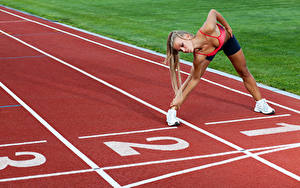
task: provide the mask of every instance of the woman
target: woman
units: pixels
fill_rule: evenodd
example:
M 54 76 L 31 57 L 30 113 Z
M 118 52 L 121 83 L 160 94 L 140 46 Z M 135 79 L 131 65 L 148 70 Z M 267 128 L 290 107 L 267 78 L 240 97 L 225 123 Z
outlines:
M 205 22 L 196 34 L 195 36 L 185 31 L 174 31 L 169 34 L 167 44 L 167 56 L 164 63 L 169 63 L 170 67 L 171 81 L 173 89 L 175 93 L 175 97 L 171 103 L 170 108 L 167 114 L 167 122 L 169 126 L 179 125 L 179 122 L 176 116 L 177 111 L 190 93 L 199 82 L 207 67 L 218 51 L 223 50 L 242 79 L 246 88 L 253 97 L 256 102 L 254 110 L 256 112 L 260 112 L 264 114 L 274 114 L 275 110 L 268 105 L 265 99 L 262 99 L 261 94 L 256 84 L 255 80 L 249 71 L 246 65 L 246 61 L 243 52 L 228 23 L 220 13 L 213 9 L 209 13 Z M 193 53 L 194 56 L 193 65 L 191 69 L 190 74 L 183 84 L 181 82 L 179 62 L 179 53 L 180 51 L 184 53 Z

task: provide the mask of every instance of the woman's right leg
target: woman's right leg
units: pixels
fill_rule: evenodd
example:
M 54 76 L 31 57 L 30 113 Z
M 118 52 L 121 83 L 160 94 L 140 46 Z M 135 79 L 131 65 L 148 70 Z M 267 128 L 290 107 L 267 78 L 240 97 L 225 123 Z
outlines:
M 239 51 L 232 55 L 228 57 L 237 72 L 243 80 L 244 84 L 246 88 L 256 101 L 258 101 L 262 99 L 261 94 L 258 87 L 257 86 L 256 81 L 252 75 L 249 71 L 246 64 L 246 60 L 243 53 L 242 49 L 239 50 Z

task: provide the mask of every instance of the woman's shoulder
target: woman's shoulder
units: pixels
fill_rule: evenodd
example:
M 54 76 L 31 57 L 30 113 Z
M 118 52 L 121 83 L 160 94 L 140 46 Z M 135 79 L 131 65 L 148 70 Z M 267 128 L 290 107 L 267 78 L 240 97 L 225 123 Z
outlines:
M 216 25 L 214 26 L 208 25 L 210 26 L 206 25 L 204 26 L 202 26 L 198 31 L 198 32 L 203 33 L 209 35 L 211 35 L 215 33 L 216 29 Z

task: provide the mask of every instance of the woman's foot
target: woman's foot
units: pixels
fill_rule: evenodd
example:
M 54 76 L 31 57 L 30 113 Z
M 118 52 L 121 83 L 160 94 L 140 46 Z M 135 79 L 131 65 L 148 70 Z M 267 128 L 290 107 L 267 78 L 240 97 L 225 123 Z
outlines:
M 176 110 L 172 108 L 173 109 L 169 109 L 167 114 L 166 117 L 167 124 L 170 126 L 176 126 L 180 125 L 180 123 L 177 117 L 176 116 L 177 111 Z
M 260 112 L 267 115 L 270 115 L 275 113 L 275 110 L 272 108 L 267 104 L 266 99 L 262 99 L 258 101 L 256 101 L 256 104 L 254 110 L 256 112 Z

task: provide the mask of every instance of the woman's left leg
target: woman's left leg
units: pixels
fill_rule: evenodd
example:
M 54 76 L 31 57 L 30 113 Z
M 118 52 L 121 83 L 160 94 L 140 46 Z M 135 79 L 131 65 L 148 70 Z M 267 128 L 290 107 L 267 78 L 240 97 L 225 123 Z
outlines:
M 249 71 L 246 65 L 246 61 L 242 50 L 241 48 L 240 50 L 232 55 L 228 56 L 235 69 L 243 80 L 244 84 L 246 88 L 256 101 L 256 106 L 255 104 L 254 111 L 256 112 L 260 112 L 264 114 L 270 115 L 275 113 L 275 110 L 268 105 L 266 101 L 266 99 L 262 99 L 261 94 L 254 78 Z
M 241 48 L 239 51 L 232 55 L 228 56 L 229 59 L 233 65 L 235 69 L 242 79 L 243 79 L 244 85 L 246 88 L 256 101 L 258 101 L 262 99 L 262 97 L 258 87 L 254 78 L 250 72 L 249 71 L 246 64 L 246 60 L 242 50 Z

